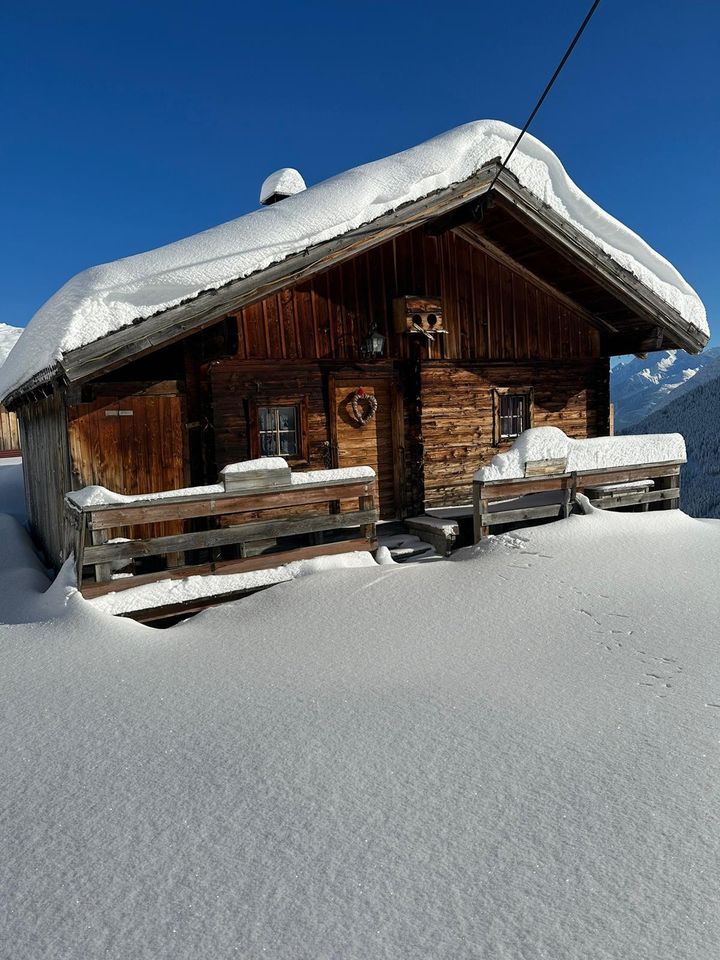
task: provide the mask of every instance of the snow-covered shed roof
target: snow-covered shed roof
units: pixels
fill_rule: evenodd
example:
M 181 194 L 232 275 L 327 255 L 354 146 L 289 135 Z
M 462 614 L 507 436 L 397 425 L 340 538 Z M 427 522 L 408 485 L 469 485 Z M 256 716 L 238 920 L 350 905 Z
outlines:
M 519 131 L 504 122 L 489 120 L 468 123 L 395 155 L 348 170 L 270 206 L 260 208 L 237 219 L 157 249 L 85 270 L 66 283 L 33 317 L 0 374 L 0 399 L 15 395 L 66 371 L 68 355 L 116 332 L 246 278 L 349 234 L 413 203 L 469 181 L 497 158 L 506 156 Z M 632 231 L 604 211 L 573 183 L 553 151 L 527 133 L 509 163 L 508 170 L 530 194 L 637 280 L 704 344 L 709 335 L 705 310 L 697 294 L 673 266 Z

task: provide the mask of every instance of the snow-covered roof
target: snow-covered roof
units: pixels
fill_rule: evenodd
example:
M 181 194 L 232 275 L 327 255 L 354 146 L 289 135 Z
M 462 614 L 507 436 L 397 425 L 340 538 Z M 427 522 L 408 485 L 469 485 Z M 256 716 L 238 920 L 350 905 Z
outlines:
M 122 328 L 269 267 L 319 244 L 339 237 L 406 204 L 469 179 L 487 162 L 506 155 L 520 131 L 500 121 L 486 120 L 465 124 L 401 153 L 348 170 L 270 206 L 260 208 L 237 219 L 157 249 L 83 271 L 62 287 L 34 316 L 0 374 L 0 399 L 59 362 L 64 355 Z M 591 240 L 704 335 L 709 335 L 705 310 L 698 296 L 672 265 L 629 229 L 600 208 L 572 182 L 556 155 L 537 139 L 526 133 L 507 167 L 524 187 Z
M 23 331 L 19 328 L 0 322 L 0 366 L 4 363 Z

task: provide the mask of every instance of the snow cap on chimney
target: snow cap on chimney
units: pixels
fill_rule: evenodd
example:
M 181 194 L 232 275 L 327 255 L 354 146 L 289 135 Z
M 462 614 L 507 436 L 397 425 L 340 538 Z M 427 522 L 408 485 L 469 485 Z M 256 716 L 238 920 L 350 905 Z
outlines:
M 306 185 L 300 173 L 295 168 L 281 168 L 268 176 L 262 184 L 260 195 L 260 204 L 268 205 L 305 190 Z

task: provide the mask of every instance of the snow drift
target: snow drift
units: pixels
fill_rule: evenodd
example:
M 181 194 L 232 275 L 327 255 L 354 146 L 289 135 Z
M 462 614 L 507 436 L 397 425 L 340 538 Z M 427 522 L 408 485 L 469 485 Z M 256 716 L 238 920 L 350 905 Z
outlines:
M 69 281 L 34 316 L 0 375 L 0 398 L 61 359 L 63 355 L 125 326 L 258 271 L 324 241 L 336 238 L 409 202 L 468 178 L 493 158 L 506 156 L 519 131 L 500 121 L 487 120 L 468 123 L 396 155 L 351 169 L 268 207 L 158 249 L 86 270 Z M 508 166 L 526 188 L 586 235 L 703 333 L 709 333 L 704 309 L 699 297 L 673 266 L 627 227 L 601 209 L 572 182 L 554 152 L 527 133 Z
M 717 732 L 720 715 L 718 642 L 720 523 L 691 520 L 678 511 L 615 515 L 591 510 L 590 514 L 489 540 L 447 562 L 333 570 L 296 579 L 163 632 L 109 617 L 59 582 L 52 594 L 19 524 L 0 522 L 0 618 L 10 625 L 0 627 L 0 827 L 2 831 L 0 940 L 13 960 L 219 960 L 223 958 L 343 960 L 715 960 L 720 939 Z

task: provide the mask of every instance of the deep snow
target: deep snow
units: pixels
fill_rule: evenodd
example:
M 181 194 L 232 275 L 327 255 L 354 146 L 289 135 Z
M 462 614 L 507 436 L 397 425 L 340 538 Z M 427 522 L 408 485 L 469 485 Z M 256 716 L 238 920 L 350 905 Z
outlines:
M 0 375 L 0 399 L 74 349 L 181 302 L 244 277 L 329 239 L 334 239 L 405 204 L 469 178 L 487 162 L 507 154 L 520 131 L 502 121 L 482 120 L 463 125 L 400 153 L 348 170 L 277 203 L 161 248 L 89 269 L 72 278 L 35 314 Z M 570 179 L 556 155 L 532 135 L 525 134 L 508 167 L 530 191 L 602 248 L 618 264 L 632 273 L 699 330 L 708 335 L 705 308 L 696 293 L 673 266 L 632 231 L 599 207 Z
M 108 617 L 59 585 L 43 596 L 47 581 L 15 521 L 1 521 L 0 611 L 8 625 L 0 628 L 0 804 L 2 913 L 0 939 L 12 960 L 261 958 L 492 958 L 496 960 L 715 960 L 720 934 L 718 910 L 720 671 L 718 661 L 720 524 L 670 512 L 618 515 L 596 512 L 486 541 L 447 562 L 328 571 L 286 583 L 163 632 Z
M 0 322 L 0 366 L 4 363 L 7 357 L 22 333 L 23 329 L 4 323 Z

